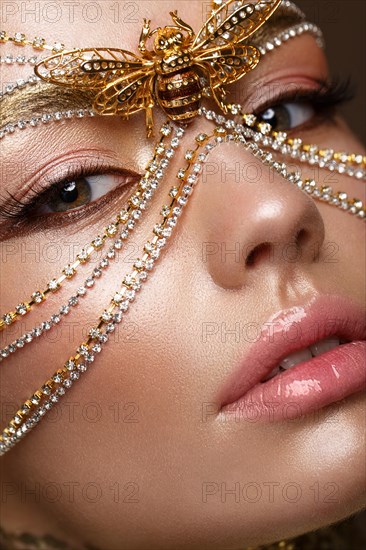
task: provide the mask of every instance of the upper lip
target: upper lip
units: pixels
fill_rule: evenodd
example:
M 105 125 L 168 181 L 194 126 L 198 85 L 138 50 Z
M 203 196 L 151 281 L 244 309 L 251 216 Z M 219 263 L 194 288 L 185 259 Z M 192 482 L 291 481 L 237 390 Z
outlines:
M 218 401 L 221 407 L 233 403 L 243 396 L 252 388 L 266 378 L 273 369 L 278 366 L 282 359 L 290 354 L 307 347 L 318 341 L 333 335 L 349 341 L 366 339 L 366 321 L 365 310 L 348 299 L 337 296 L 317 296 L 310 304 L 303 306 L 297 306 L 284 310 L 279 311 L 263 324 L 260 337 L 252 346 L 246 356 L 242 359 L 221 388 L 218 397 Z

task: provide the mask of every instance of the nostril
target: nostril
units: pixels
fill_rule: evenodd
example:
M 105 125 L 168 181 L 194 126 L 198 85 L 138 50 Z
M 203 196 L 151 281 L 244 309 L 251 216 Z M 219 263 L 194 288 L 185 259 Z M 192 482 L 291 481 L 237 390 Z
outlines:
M 311 232 L 305 229 L 301 229 L 297 234 L 295 239 L 296 247 L 300 256 L 298 257 L 308 257 L 311 261 L 315 261 L 318 257 L 320 251 L 316 244 L 313 240 Z
M 307 245 L 307 244 L 311 238 L 309 234 L 305 229 L 302 229 L 297 233 L 295 241 L 298 248 L 300 249 Z
M 252 266 L 257 263 L 261 260 L 270 257 L 272 247 L 270 243 L 266 242 L 258 245 L 249 253 L 247 257 L 245 262 L 246 266 Z

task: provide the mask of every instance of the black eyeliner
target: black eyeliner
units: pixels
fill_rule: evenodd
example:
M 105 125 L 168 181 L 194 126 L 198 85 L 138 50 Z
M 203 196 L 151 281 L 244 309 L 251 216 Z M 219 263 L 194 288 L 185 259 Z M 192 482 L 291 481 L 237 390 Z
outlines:
M 55 180 L 55 177 L 49 178 L 47 187 L 35 184 L 35 186 L 28 192 L 26 201 L 19 199 L 8 191 L 6 191 L 7 198 L 5 200 L 3 205 L 0 205 L 0 219 L 11 220 L 16 223 L 24 221 L 31 213 L 34 208 L 46 203 L 51 198 L 52 194 L 57 192 L 63 186 L 71 181 L 92 176 L 105 175 L 114 175 L 122 177 L 127 175 L 141 177 L 129 171 L 107 165 L 104 163 L 89 160 L 82 162 L 77 166 L 74 162 L 69 166 L 65 175 L 59 180 Z M 66 215 L 69 213 L 65 212 L 61 215 Z M 76 210 L 81 210 L 83 206 L 78 209 Z
M 353 99 L 355 95 L 354 86 L 350 78 L 339 80 L 334 80 L 330 83 L 322 81 L 318 81 L 319 87 L 315 89 L 294 91 L 286 91 L 267 101 L 262 105 L 255 109 L 254 114 L 257 116 L 269 108 L 275 108 L 286 102 L 307 103 L 311 104 L 315 111 L 320 114 L 332 113 L 339 106 Z

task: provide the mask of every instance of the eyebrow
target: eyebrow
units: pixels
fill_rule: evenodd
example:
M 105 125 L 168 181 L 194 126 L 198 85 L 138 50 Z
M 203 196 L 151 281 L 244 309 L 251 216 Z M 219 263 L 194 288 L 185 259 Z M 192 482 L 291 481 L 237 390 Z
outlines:
M 13 94 L 4 96 L 0 104 L 0 128 L 10 123 L 14 123 L 20 120 L 28 120 L 35 116 L 41 116 L 45 113 L 52 113 L 58 111 L 65 111 L 69 110 L 91 108 L 95 96 L 95 92 L 82 91 L 61 86 L 57 86 L 40 81 L 36 84 L 23 89 L 14 91 Z M 292 26 L 304 21 L 299 12 L 286 10 L 281 5 L 276 12 L 272 15 L 267 25 L 263 25 L 253 36 L 242 43 L 256 46 L 260 46 L 270 40 L 279 33 Z
M 16 90 L 10 95 L 3 96 L 0 106 L 0 127 L 10 123 L 14 123 L 20 120 L 29 120 L 33 117 L 40 116 L 45 113 L 53 113 L 57 111 L 64 111 L 74 109 L 82 109 L 91 107 L 94 95 L 92 93 L 54 85 L 43 82 L 39 82 L 29 87 L 18 91 Z
M 262 45 L 273 38 L 278 34 L 290 27 L 306 21 L 306 17 L 305 19 L 300 10 L 286 10 L 285 5 L 280 5 L 268 21 L 268 24 L 263 25 L 246 41 L 243 42 L 252 44 L 258 46 Z

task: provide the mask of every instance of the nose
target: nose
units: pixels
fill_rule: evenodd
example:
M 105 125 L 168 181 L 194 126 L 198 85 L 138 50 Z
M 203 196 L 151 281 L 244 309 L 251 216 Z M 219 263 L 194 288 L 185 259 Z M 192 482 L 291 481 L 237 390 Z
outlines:
M 315 261 L 324 242 L 324 223 L 316 204 L 312 198 L 277 174 L 276 175 L 265 165 L 235 144 L 223 144 L 206 164 L 196 198 L 192 205 L 197 212 L 198 230 L 202 238 L 202 257 L 213 280 L 222 288 L 239 288 L 254 281 L 263 273 L 275 273 L 279 281 L 300 267 L 300 263 L 304 270 Z

